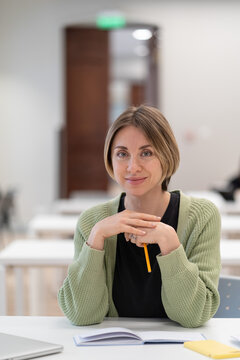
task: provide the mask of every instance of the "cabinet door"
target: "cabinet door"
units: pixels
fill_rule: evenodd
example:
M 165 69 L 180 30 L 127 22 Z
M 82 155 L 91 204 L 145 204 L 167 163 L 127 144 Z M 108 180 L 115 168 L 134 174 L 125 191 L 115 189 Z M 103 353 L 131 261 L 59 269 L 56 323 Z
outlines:
M 109 71 L 108 32 L 90 28 L 70 27 L 65 30 L 66 60 L 65 64 L 66 72 L 65 86 L 66 92 L 66 117 L 65 140 L 65 156 L 61 159 L 66 163 L 61 165 L 65 172 L 62 176 L 61 196 L 68 196 L 72 191 L 81 190 L 107 190 L 108 181 L 108 177 L 105 170 L 103 158 L 103 152 L 104 142 L 108 126 L 108 91 Z

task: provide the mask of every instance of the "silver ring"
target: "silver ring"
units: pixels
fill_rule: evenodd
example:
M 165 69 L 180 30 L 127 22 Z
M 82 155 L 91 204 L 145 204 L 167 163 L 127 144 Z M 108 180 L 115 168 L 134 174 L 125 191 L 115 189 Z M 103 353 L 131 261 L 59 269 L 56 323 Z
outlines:
M 130 239 L 135 240 L 137 240 L 137 236 L 133 234 L 131 234 L 129 235 Z

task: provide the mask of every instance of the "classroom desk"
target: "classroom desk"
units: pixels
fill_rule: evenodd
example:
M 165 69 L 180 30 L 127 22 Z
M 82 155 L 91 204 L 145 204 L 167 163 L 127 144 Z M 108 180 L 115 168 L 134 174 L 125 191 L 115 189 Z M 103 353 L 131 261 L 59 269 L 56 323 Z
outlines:
M 72 239 L 43 239 L 27 239 L 23 240 L 15 240 L 0 252 L 0 314 L 6 315 L 7 294 L 6 283 L 6 269 L 11 266 L 14 270 L 16 287 L 15 308 L 16 314 L 23 315 L 24 309 L 23 277 L 22 272 L 25 267 L 29 268 L 29 277 L 30 281 L 29 288 L 29 305 L 31 314 L 38 314 L 41 312 L 40 307 L 40 299 L 44 297 L 44 293 L 43 281 L 39 268 L 46 266 L 57 267 L 66 267 L 72 262 L 74 250 L 74 245 Z M 221 256 L 222 268 L 227 267 L 240 266 L 240 240 L 221 240 L 220 246 L 221 250 Z
M 74 234 L 79 216 L 75 215 L 69 215 L 51 214 L 46 215 L 36 215 L 29 223 L 28 230 L 29 228 L 29 234 L 33 236 L 51 236 L 58 237 L 56 236 L 66 237 L 70 237 L 74 235 Z M 222 236 L 226 238 L 229 237 L 236 236 L 240 238 L 240 216 L 234 215 L 221 215 L 222 227 Z
M 207 199 L 214 203 L 218 208 L 221 214 L 230 215 L 240 215 L 240 199 L 238 196 L 236 200 L 232 201 L 227 201 L 218 193 L 214 191 L 208 190 L 209 191 L 200 190 L 198 191 L 187 191 L 186 194 L 187 194 L 194 197 Z
M 237 201 L 226 201 L 224 205 L 223 210 L 226 213 L 224 214 L 236 215 L 240 215 L 240 202 L 239 200 Z
M 16 240 L 11 243 L 4 249 L 0 253 L 0 315 L 5 315 L 7 310 L 6 268 L 12 267 L 14 269 L 16 289 L 15 304 L 15 310 L 17 315 L 24 315 L 24 302 L 23 269 L 27 267 L 29 270 L 29 302 L 30 314 L 35 314 L 39 315 L 41 311 L 41 301 L 44 297 L 44 289 L 42 275 L 39 268 L 44 266 L 62 268 L 66 267 L 72 262 L 74 250 L 73 240 L 69 239 L 49 239 L 51 240 L 43 239 L 27 239 L 23 240 Z
M 77 215 L 73 215 L 47 214 L 40 214 L 33 217 L 30 221 L 28 225 L 29 234 L 33 236 L 33 235 L 38 236 L 60 236 L 64 237 L 68 236 L 69 237 L 73 236 L 77 223 L 79 216 Z
M 222 239 L 220 243 L 221 259 L 221 263 L 223 267 L 240 266 L 240 240 L 236 239 L 233 240 L 227 239 L 226 240 Z
M 221 215 L 222 236 L 223 237 L 229 237 L 236 236 L 240 238 L 240 216 L 238 215 Z
M 59 199 L 55 201 L 52 208 L 53 212 L 58 214 L 73 215 L 79 215 L 79 214 L 87 209 L 110 200 L 110 197 L 103 198 L 103 197 L 91 197 L 87 198 L 77 198 L 63 199 Z
M 150 359 L 173 360 L 204 360 L 206 357 L 183 347 L 183 344 L 167 344 L 116 346 L 98 346 L 76 347 L 73 341 L 73 336 L 89 329 L 89 327 L 78 327 L 73 325 L 64 317 L 17 317 L 13 316 L 9 317 L 0 317 L 0 331 L 13 334 L 61 344 L 65 347 L 61 354 L 49 355 L 43 359 L 62 360 L 74 360 L 78 359 L 99 360 L 143 360 Z M 167 320 L 145 319 L 119 318 L 106 318 L 102 324 L 94 325 L 90 327 L 98 328 L 113 327 L 125 327 L 135 331 L 157 330 L 159 331 L 200 332 L 205 335 L 208 339 L 212 339 L 240 348 L 240 343 L 235 343 L 230 340 L 231 335 L 239 334 L 240 323 L 240 319 L 214 318 L 210 320 L 202 327 L 193 329 L 186 329 L 175 323 Z
M 87 198 L 79 198 L 59 199 L 54 202 L 52 208 L 53 213 L 59 214 L 72 215 L 78 215 L 85 210 L 96 205 L 101 204 L 111 199 L 110 197 L 102 198 L 98 198 L 91 197 Z M 223 199 L 219 199 L 215 200 L 214 196 L 218 194 L 214 193 L 210 196 L 204 196 L 205 193 L 203 193 L 202 196 L 195 196 L 198 197 L 204 197 L 215 203 L 219 210 L 221 214 L 228 215 L 240 215 L 240 201 L 227 201 Z M 191 195 L 194 196 L 194 193 Z
M 0 253 L 0 315 L 7 315 L 7 308 L 6 269 L 10 267 L 14 269 L 16 287 L 15 306 L 15 313 L 18 315 L 24 315 L 24 306 L 23 277 L 22 272 L 24 268 L 29 267 L 29 277 L 30 281 L 29 288 L 29 302 L 30 314 L 38 315 L 42 313 L 41 304 L 41 299 L 44 299 L 44 279 L 42 279 L 40 268 L 46 266 L 65 268 L 73 261 L 74 245 L 71 239 L 60 240 L 56 239 L 28 239 L 26 240 L 15 240 L 4 249 Z M 236 266 L 240 266 L 240 240 L 228 240 L 221 240 L 220 246 L 221 248 L 221 257 L 222 267 L 230 268 Z

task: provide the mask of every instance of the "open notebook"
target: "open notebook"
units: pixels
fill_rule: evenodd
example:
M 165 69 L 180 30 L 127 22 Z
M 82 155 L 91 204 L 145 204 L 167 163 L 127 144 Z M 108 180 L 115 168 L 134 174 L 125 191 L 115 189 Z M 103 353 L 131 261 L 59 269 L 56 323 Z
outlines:
M 51 343 L 41 341 L 32 339 L 4 333 L 0 333 L 0 360 L 21 360 L 30 359 L 41 356 L 53 354 L 63 351 L 63 346 Z
M 91 329 L 86 332 L 80 334 L 73 337 L 74 341 L 77 346 L 108 345 L 137 345 L 149 343 L 183 343 L 187 341 L 202 340 L 206 338 L 200 333 L 194 332 L 187 332 L 183 331 L 179 332 L 165 331 L 148 331 L 134 332 L 126 328 L 116 327 L 100 329 Z

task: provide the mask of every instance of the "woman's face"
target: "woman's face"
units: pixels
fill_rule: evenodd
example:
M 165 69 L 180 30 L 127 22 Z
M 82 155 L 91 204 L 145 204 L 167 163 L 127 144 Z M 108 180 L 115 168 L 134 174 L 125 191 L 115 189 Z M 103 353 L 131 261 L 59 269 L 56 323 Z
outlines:
M 161 186 L 162 168 L 161 164 L 154 149 L 142 130 L 133 126 L 128 126 L 119 130 L 113 141 L 111 151 L 113 171 L 115 179 L 117 182 L 124 190 L 127 194 L 137 196 L 142 196 L 155 188 Z

